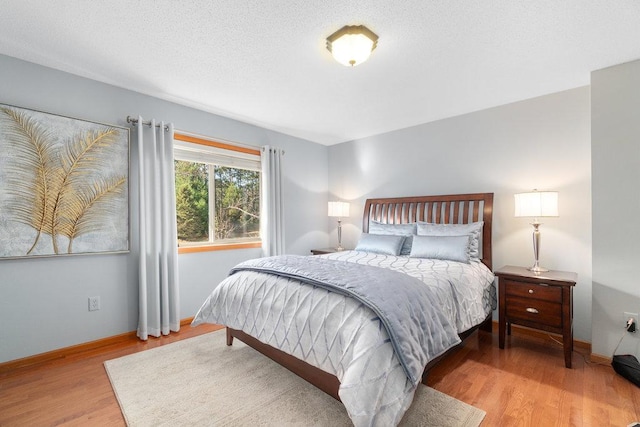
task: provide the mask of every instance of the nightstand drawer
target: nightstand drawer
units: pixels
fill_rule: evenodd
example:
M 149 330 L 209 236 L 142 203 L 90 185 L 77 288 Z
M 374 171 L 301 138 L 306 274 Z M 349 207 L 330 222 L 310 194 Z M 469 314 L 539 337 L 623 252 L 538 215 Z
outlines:
M 555 286 L 547 286 L 538 284 L 523 282 L 518 282 L 506 279 L 504 279 L 507 295 L 514 296 L 519 296 L 525 298 L 531 298 L 560 303 L 562 302 L 562 288 Z
M 553 327 L 562 327 L 562 304 L 547 301 L 511 296 L 507 296 L 507 301 L 506 315 L 508 319 L 515 321 L 519 319 Z

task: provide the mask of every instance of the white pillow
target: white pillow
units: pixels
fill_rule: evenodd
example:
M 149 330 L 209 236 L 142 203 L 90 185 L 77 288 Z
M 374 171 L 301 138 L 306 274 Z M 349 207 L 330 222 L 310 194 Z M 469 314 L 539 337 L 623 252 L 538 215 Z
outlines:
M 416 234 L 416 223 L 400 224 L 386 224 L 372 219 L 369 224 L 369 234 L 386 235 L 406 236 L 401 250 L 400 255 L 409 255 L 411 251 L 412 240 L 412 236 Z
M 470 235 L 463 235 L 459 236 L 415 236 L 414 239 L 410 256 L 414 258 L 427 258 L 456 261 L 466 263 L 470 263 Z
M 375 253 L 399 256 L 405 238 L 404 236 L 388 235 L 380 235 L 365 233 L 362 234 L 355 249 L 357 251 L 371 252 Z
M 476 259 L 480 258 L 480 242 L 484 221 L 465 224 L 441 224 L 418 222 L 417 227 L 417 235 L 438 236 L 451 236 L 470 235 L 470 257 Z

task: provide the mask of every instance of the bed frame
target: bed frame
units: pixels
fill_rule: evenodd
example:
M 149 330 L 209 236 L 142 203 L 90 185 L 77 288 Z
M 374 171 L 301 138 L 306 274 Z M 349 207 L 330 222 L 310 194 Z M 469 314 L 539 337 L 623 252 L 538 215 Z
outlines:
M 484 221 L 482 240 L 482 262 L 492 270 L 492 221 L 493 193 L 478 193 L 453 195 L 366 199 L 363 218 L 363 232 L 368 232 L 370 220 L 374 220 L 390 224 L 400 224 L 420 221 L 447 224 L 463 224 L 479 221 Z M 227 346 L 231 346 L 235 337 L 270 358 L 338 400 L 339 381 L 337 377 L 262 342 L 240 330 L 226 328 Z M 461 339 L 465 339 L 479 328 L 490 333 L 492 329 L 492 313 L 479 325 L 460 334 Z M 422 381 L 425 385 L 428 371 L 444 357 L 457 347 L 454 347 L 438 358 L 429 362 L 423 374 Z

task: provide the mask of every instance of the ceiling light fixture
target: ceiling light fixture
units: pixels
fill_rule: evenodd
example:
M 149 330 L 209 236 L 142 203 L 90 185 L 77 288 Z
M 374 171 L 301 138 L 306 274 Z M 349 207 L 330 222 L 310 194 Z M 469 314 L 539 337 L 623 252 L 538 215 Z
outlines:
M 368 59 L 372 51 L 376 48 L 377 44 L 378 36 L 362 24 L 358 26 L 345 26 L 327 37 L 327 42 L 326 46 L 336 61 L 346 66 L 355 66 L 360 64 Z

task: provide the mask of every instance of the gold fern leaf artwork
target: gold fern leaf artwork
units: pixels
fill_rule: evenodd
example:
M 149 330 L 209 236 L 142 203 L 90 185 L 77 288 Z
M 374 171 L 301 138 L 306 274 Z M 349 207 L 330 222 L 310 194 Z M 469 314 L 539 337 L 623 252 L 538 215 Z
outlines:
M 115 252 L 127 252 L 129 248 L 129 129 L 55 115 L 8 105 L 0 104 L 0 258 L 10 258 Z

